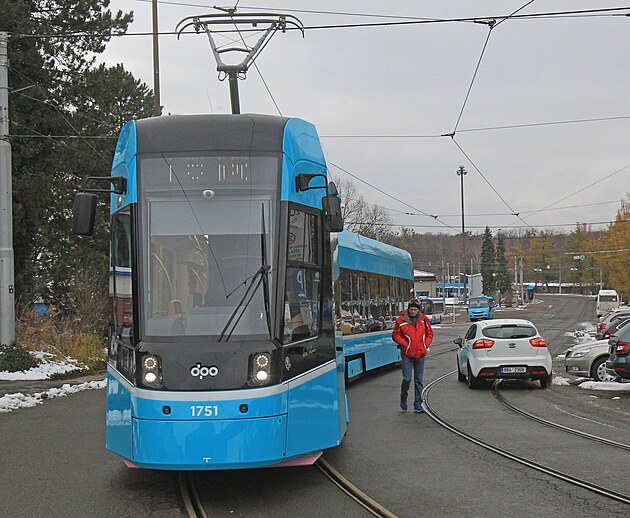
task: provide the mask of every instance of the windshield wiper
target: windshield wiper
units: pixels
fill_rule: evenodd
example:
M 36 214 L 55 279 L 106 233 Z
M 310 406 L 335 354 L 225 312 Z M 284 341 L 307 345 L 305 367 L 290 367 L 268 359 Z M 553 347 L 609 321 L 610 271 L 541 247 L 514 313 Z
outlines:
M 228 320 L 219 337 L 218 341 L 222 341 L 225 335 L 225 341 L 228 341 L 239 322 L 243 314 L 261 283 L 267 276 L 271 268 L 270 266 L 265 264 L 261 266 L 252 278 L 252 281 L 246 291 L 239 303 L 235 308 L 232 314 Z M 226 332 L 239 311 L 241 310 L 239 315 L 230 332 L 226 336 Z
M 223 338 L 232 321 L 241 307 L 242 309 L 230 332 L 226 336 L 225 341 L 228 341 L 231 335 L 235 329 L 243 314 L 261 283 L 263 283 L 263 295 L 267 326 L 270 338 L 272 338 L 270 310 L 269 305 L 269 295 L 268 274 L 271 268 L 267 263 L 266 251 L 265 230 L 264 203 L 261 207 L 262 214 L 261 219 L 261 259 L 262 263 L 260 268 L 254 275 L 250 284 L 241 300 L 234 310 L 227 322 L 220 335 L 218 341 L 222 341 Z M 244 302 L 247 297 L 247 302 Z

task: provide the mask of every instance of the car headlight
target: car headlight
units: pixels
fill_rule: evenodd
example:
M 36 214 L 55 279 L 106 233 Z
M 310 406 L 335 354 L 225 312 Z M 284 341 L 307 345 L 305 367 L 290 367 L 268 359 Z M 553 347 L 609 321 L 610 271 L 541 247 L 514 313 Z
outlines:
M 143 385 L 153 388 L 158 388 L 162 386 L 161 360 L 159 356 L 151 354 L 147 355 L 144 355 L 141 360 L 141 365 L 140 374 Z
M 271 373 L 271 355 L 268 353 L 264 353 L 255 353 L 250 356 L 249 367 L 249 376 L 250 384 L 263 385 L 270 381 Z
M 589 348 L 585 349 L 583 349 L 575 351 L 571 353 L 571 358 L 575 358 L 582 357 L 589 353 L 591 349 Z

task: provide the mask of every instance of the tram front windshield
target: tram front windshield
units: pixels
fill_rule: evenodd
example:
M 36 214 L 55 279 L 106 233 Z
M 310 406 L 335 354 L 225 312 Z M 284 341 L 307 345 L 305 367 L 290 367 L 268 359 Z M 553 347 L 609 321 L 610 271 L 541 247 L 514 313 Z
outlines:
M 140 162 L 140 190 L 139 203 L 142 207 L 142 273 L 140 280 L 142 294 L 143 334 L 151 337 L 212 336 L 242 340 L 257 339 L 270 336 L 269 324 L 274 319 L 267 311 L 274 305 L 264 299 L 273 292 L 276 277 L 273 238 L 277 224 L 275 220 L 279 160 L 277 156 L 209 156 L 199 157 L 162 156 L 143 158 Z

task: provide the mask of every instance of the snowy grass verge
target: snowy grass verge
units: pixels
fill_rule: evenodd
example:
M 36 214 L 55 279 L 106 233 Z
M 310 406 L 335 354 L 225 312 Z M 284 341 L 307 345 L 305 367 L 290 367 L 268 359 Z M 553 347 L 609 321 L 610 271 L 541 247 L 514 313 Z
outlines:
M 106 380 L 92 381 L 74 385 L 65 384 L 60 388 L 53 388 L 46 391 L 32 394 L 14 393 L 16 394 L 8 394 L 0 398 L 0 413 L 5 413 L 22 408 L 28 408 L 41 404 L 47 399 L 62 397 L 87 390 L 101 389 L 106 387 Z

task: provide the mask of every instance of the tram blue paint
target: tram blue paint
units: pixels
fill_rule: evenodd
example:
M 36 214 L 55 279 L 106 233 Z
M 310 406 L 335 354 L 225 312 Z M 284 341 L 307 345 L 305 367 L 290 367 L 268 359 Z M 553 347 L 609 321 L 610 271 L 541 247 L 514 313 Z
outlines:
M 114 193 L 110 194 L 110 206 L 112 213 L 120 208 L 132 203 L 137 203 L 137 170 L 136 163 L 137 149 L 136 126 L 135 121 L 129 121 L 122 128 L 119 136 L 112 164 L 112 176 L 123 176 L 127 181 L 127 187 L 126 192 L 122 194 L 119 202 L 119 195 Z
M 344 268 L 381 274 L 408 279 L 413 279 L 413 268 L 410 254 L 403 250 L 396 248 L 348 231 L 344 231 L 338 234 L 339 242 L 339 267 Z
M 112 374 L 108 367 L 107 384 L 106 432 L 106 448 L 128 459 L 133 459 L 132 444 L 132 408 L 131 393 L 128 387 Z
M 326 192 L 324 188 L 297 192 L 295 188 L 296 183 L 295 178 L 299 173 L 326 174 L 327 168 L 325 159 L 315 127 L 311 124 L 301 119 L 290 119 L 285 126 L 283 145 L 283 157 L 281 197 L 281 201 L 290 201 L 318 209 L 322 208 L 321 197 Z M 324 187 L 326 183 L 323 177 L 317 177 L 310 181 L 310 187 L 320 186 Z
M 320 222 L 309 230 L 321 238 L 319 273 L 321 307 L 311 308 L 313 319 L 321 322 L 317 336 L 283 343 L 285 280 L 290 260 L 277 258 L 288 250 L 288 211 L 301 210 L 322 220 L 322 198 L 328 178 L 315 177 L 309 185 L 323 187 L 298 193 L 295 178 L 300 173 L 328 174 L 326 162 L 315 127 L 304 120 L 255 115 L 162 117 L 128 122 L 121 130 L 112 165 L 112 175 L 126 178 L 127 189 L 122 195 L 112 194 L 110 210 L 118 241 L 111 240 L 119 249 L 129 243 L 128 264 L 112 263 L 113 326 L 109 349 L 106 436 L 106 448 L 141 467 L 156 469 L 225 469 L 270 466 L 340 445 L 350 417 L 345 393 L 346 357 L 352 373 L 359 374 L 400 360 L 389 331 L 341 338 L 341 332 L 334 330 L 332 284 L 342 267 L 407 279 L 413 276 L 409 253 L 345 231 L 331 236 Z M 150 160 L 161 156 L 170 167 L 170 161 L 183 157 L 197 167 L 205 157 L 214 155 L 241 160 L 254 156 L 278 160 L 277 168 L 263 169 L 266 175 L 277 172 L 277 184 L 264 200 L 273 209 L 263 223 L 269 230 L 274 290 L 270 298 L 273 329 L 265 339 L 223 343 L 212 332 L 197 337 L 191 330 L 199 328 L 200 307 L 168 293 L 168 301 L 181 303 L 189 330 L 178 335 L 169 330 L 182 319 L 177 308 L 154 319 L 150 301 L 143 294 L 144 285 L 152 285 L 152 300 L 158 300 L 159 284 L 151 279 L 152 239 L 181 234 L 181 241 L 210 232 L 197 220 L 195 229 L 184 231 L 174 223 L 153 235 L 149 229 L 163 220 L 149 218 L 148 207 L 157 212 L 163 199 L 182 200 L 184 210 L 196 210 L 187 192 L 199 197 L 207 178 L 176 177 L 165 182 L 163 169 Z M 249 353 L 267 352 L 274 360 L 273 381 L 260 387 L 249 377 L 247 359 Z M 142 359 L 153 355 L 168 367 L 159 374 L 168 381 L 162 386 L 146 385 Z M 201 381 L 189 370 L 194 364 L 216 365 L 233 385 L 219 386 L 212 380 Z M 232 182 L 224 191 L 241 202 L 255 200 L 253 214 L 260 214 L 260 195 Z M 172 289 L 187 295 L 191 277 L 177 278 L 180 270 L 172 269 Z M 117 327 L 129 307 L 133 309 L 133 334 L 122 335 Z M 254 228 L 246 228 L 244 233 L 260 236 L 261 222 Z M 177 265 L 177 254 L 188 252 L 171 249 L 169 261 Z M 153 192 L 144 189 L 153 180 Z M 221 189 L 223 184 L 213 184 L 211 189 Z M 164 272 L 171 263 L 161 262 Z M 209 415 L 204 415 L 205 407 L 212 407 Z M 177 224 L 186 226 L 184 217 Z M 209 253 L 201 247 L 196 252 Z
M 340 409 L 338 405 L 336 369 L 329 369 L 327 372 L 305 383 L 300 383 L 299 379 L 289 383 L 288 402 L 288 426 L 286 452 L 287 460 L 307 452 L 315 452 L 341 444 L 341 437 L 337 435 L 339 430 L 338 423 Z M 311 422 L 317 422 L 317 433 L 313 433 Z
M 364 372 L 363 362 L 363 358 L 356 358 L 353 360 L 349 360 L 347 363 L 347 374 L 349 379 L 354 377 Z
M 391 337 L 391 330 L 381 331 L 383 332 L 369 333 L 364 333 L 357 335 L 350 335 L 343 337 L 344 353 L 346 357 L 351 358 L 360 355 L 365 359 L 364 371 L 369 371 L 383 366 L 395 363 L 401 360 L 399 350 L 395 345 Z
M 286 415 L 250 420 L 245 419 L 172 421 L 134 419 L 133 436 L 133 462 L 139 466 L 154 469 L 193 470 L 249 468 L 278 464 L 284 460 L 285 443 L 287 424 Z

